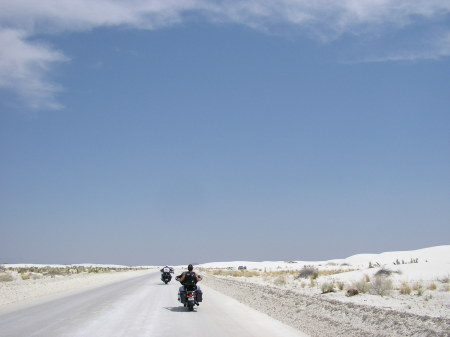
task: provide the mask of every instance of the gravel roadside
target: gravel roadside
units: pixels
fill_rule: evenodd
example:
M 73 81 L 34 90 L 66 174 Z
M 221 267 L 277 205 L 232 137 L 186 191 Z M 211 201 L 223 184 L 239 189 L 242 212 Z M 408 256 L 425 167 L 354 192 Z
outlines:
M 450 319 L 424 316 L 392 310 L 351 303 L 346 303 L 326 298 L 326 295 L 314 295 L 310 296 L 298 293 L 292 290 L 287 290 L 229 279 L 205 274 L 204 283 L 210 287 L 236 299 L 241 302 L 278 320 L 302 331 L 313 337 L 404 337 L 408 336 L 415 337 L 450 337 Z

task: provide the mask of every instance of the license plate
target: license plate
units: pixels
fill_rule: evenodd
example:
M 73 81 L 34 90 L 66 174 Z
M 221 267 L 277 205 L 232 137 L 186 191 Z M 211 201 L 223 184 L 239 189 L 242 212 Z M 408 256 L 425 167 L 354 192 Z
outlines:
M 188 301 L 194 301 L 194 297 L 188 297 Z

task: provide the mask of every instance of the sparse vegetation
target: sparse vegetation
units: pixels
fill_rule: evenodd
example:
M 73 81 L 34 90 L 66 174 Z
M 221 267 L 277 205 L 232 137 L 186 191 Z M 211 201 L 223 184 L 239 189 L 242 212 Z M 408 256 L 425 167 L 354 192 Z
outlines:
M 375 274 L 375 276 L 381 276 L 388 277 L 392 275 L 394 273 L 401 274 L 401 271 L 397 270 L 398 271 L 394 271 L 385 267 L 380 268 Z
M 213 275 L 220 276 L 242 277 L 253 277 L 258 276 L 261 274 L 257 271 L 243 270 L 229 270 L 219 269 L 215 269 L 209 272 L 213 274 Z
M 429 284 L 427 288 L 428 290 L 432 290 L 433 291 L 437 289 L 437 285 L 433 282 Z
M 422 284 L 418 282 L 416 282 L 413 286 L 413 290 L 417 291 L 416 292 L 417 297 L 418 296 L 422 296 L 424 292 L 424 289 Z
M 342 282 L 337 282 L 337 286 L 340 291 L 344 290 L 345 284 Z
M 370 288 L 370 284 L 363 279 L 359 281 L 353 283 L 352 288 L 356 289 L 359 293 L 365 293 L 369 292 Z
M 89 273 L 99 273 L 120 272 L 134 270 L 141 270 L 144 268 L 136 267 L 117 267 L 113 266 L 109 267 L 91 266 L 30 266 L 28 267 L 18 267 L 8 268 L 9 271 L 19 274 L 20 279 L 26 281 L 32 279 L 36 279 L 44 277 L 66 276 L 74 274 Z M 5 272 L 2 273 L 0 268 L 0 274 L 5 274 Z
M 346 293 L 346 296 L 349 297 L 354 296 L 359 294 L 359 291 L 357 289 L 351 288 L 352 289 L 348 289 Z
M 338 274 L 354 271 L 354 269 L 333 269 L 329 270 L 319 270 L 318 272 L 318 276 L 326 276 Z
M 437 280 L 441 283 L 445 283 L 443 284 L 447 283 L 450 283 L 450 278 L 447 274 L 447 276 L 440 278 Z
M 286 285 L 286 280 L 285 276 L 280 276 L 278 277 L 273 281 L 275 285 L 281 286 L 282 285 Z
M 335 287 L 334 283 L 333 283 L 326 282 L 321 285 L 322 294 L 333 292 L 335 291 Z
M 412 289 L 411 288 L 407 282 L 402 282 L 402 283 L 399 289 L 399 293 L 403 295 L 407 295 L 411 294 Z
M 393 288 L 391 280 L 384 276 L 376 276 L 370 283 L 370 291 L 374 294 L 378 295 L 383 296 L 387 295 Z
M 314 280 L 315 279 L 319 276 L 319 272 L 318 269 L 313 266 L 303 266 L 303 267 L 299 272 L 297 278 L 309 278 Z
M 6 272 L 1 272 L 0 275 L 0 282 L 9 282 L 14 280 L 14 277 L 10 274 Z
M 440 289 L 440 291 L 442 291 L 446 292 L 450 291 L 450 285 L 446 284 L 444 284 Z

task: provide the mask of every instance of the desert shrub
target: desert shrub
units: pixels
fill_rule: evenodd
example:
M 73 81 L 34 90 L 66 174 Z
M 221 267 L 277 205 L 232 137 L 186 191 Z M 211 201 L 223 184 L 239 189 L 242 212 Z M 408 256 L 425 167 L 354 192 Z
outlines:
M 370 282 L 370 276 L 368 274 L 364 274 L 364 281 L 366 282 Z
M 450 285 L 446 284 L 444 284 L 440 289 L 440 291 L 446 292 L 450 291 Z
M 392 270 L 389 269 L 385 267 L 384 267 L 380 269 L 375 273 L 375 276 L 382 276 L 387 277 L 391 275 L 393 273 Z
M 338 282 L 337 284 L 338 288 L 340 291 L 344 290 L 345 284 L 342 282 Z
M 212 274 L 212 275 L 219 276 L 243 277 L 253 277 L 261 275 L 258 271 L 254 270 L 251 271 L 247 270 L 229 270 L 219 269 L 215 269 L 211 271 L 208 272 Z
M 275 279 L 274 280 L 273 282 L 274 284 L 279 286 L 287 284 L 286 279 L 284 276 L 280 276 Z
M 316 279 L 319 275 L 319 273 L 317 269 L 313 266 L 303 266 L 303 267 L 299 272 L 297 278 L 311 278 Z
M 293 270 L 281 270 L 277 271 L 268 271 L 264 272 L 264 276 L 274 277 L 281 276 L 293 275 L 297 274 L 297 271 Z
M 351 288 L 352 289 L 348 289 L 346 293 L 346 296 L 349 297 L 354 296 L 359 294 L 359 291 L 357 289 Z
M 231 276 L 238 277 L 250 277 L 259 276 L 259 273 L 256 271 L 239 270 L 237 271 L 233 271 L 231 274 Z
M 311 277 L 310 279 L 309 286 L 311 288 L 315 287 L 316 285 L 315 279 Z
M 378 295 L 383 296 L 387 294 L 393 289 L 392 282 L 391 280 L 386 277 L 380 276 L 376 276 L 370 283 L 370 291 L 375 294 Z
M 305 288 L 306 284 L 305 282 L 301 282 L 301 284 L 300 284 L 302 288 Z
M 370 289 L 370 284 L 363 279 L 364 280 L 358 281 L 353 283 L 352 288 L 356 289 L 359 293 L 367 293 Z
M 50 276 L 55 276 L 59 275 L 60 276 L 65 275 L 67 274 L 66 269 L 60 268 L 48 268 L 46 274 Z
M 429 284 L 427 288 L 429 290 L 433 290 L 433 291 L 437 289 L 437 285 L 433 282 L 434 283 Z
M 449 283 L 450 281 L 450 277 L 448 276 L 444 276 L 446 277 L 439 278 L 438 281 L 445 284 L 445 283 Z
M 21 275 L 21 279 L 24 280 L 29 280 L 30 278 L 30 273 L 24 273 L 22 274 Z
M 322 294 L 327 293 L 334 292 L 335 290 L 335 285 L 332 283 L 331 283 L 326 282 L 321 285 Z
M 322 270 L 318 271 L 318 275 L 321 276 L 327 276 L 332 275 L 349 272 L 354 271 L 354 269 L 333 269 L 329 270 Z
M 0 273 L 0 282 L 9 282 L 14 280 L 14 278 L 11 274 L 7 273 L 2 273 L 4 272 Z
M 399 289 L 400 294 L 404 295 L 408 295 L 411 294 L 412 289 L 411 288 L 407 282 L 402 282 L 402 283 Z
M 417 282 L 413 284 L 413 290 L 416 291 L 416 295 L 418 296 L 422 296 L 424 292 L 424 289 L 422 283 L 418 282 Z
M 418 282 L 415 282 L 413 285 L 413 290 L 417 290 L 416 291 L 420 289 L 423 289 L 423 287 L 422 283 Z
M 40 279 L 44 276 L 42 274 L 38 273 L 30 272 L 30 274 L 29 274 L 31 279 Z

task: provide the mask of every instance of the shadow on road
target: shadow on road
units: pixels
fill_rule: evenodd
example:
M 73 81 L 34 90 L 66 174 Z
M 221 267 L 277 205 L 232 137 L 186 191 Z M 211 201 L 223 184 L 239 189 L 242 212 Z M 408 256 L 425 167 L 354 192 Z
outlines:
M 187 308 L 182 306 L 178 306 L 174 307 L 164 307 L 165 309 L 170 311 L 173 312 L 188 312 Z M 195 309 L 194 310 L 195 312 Z

